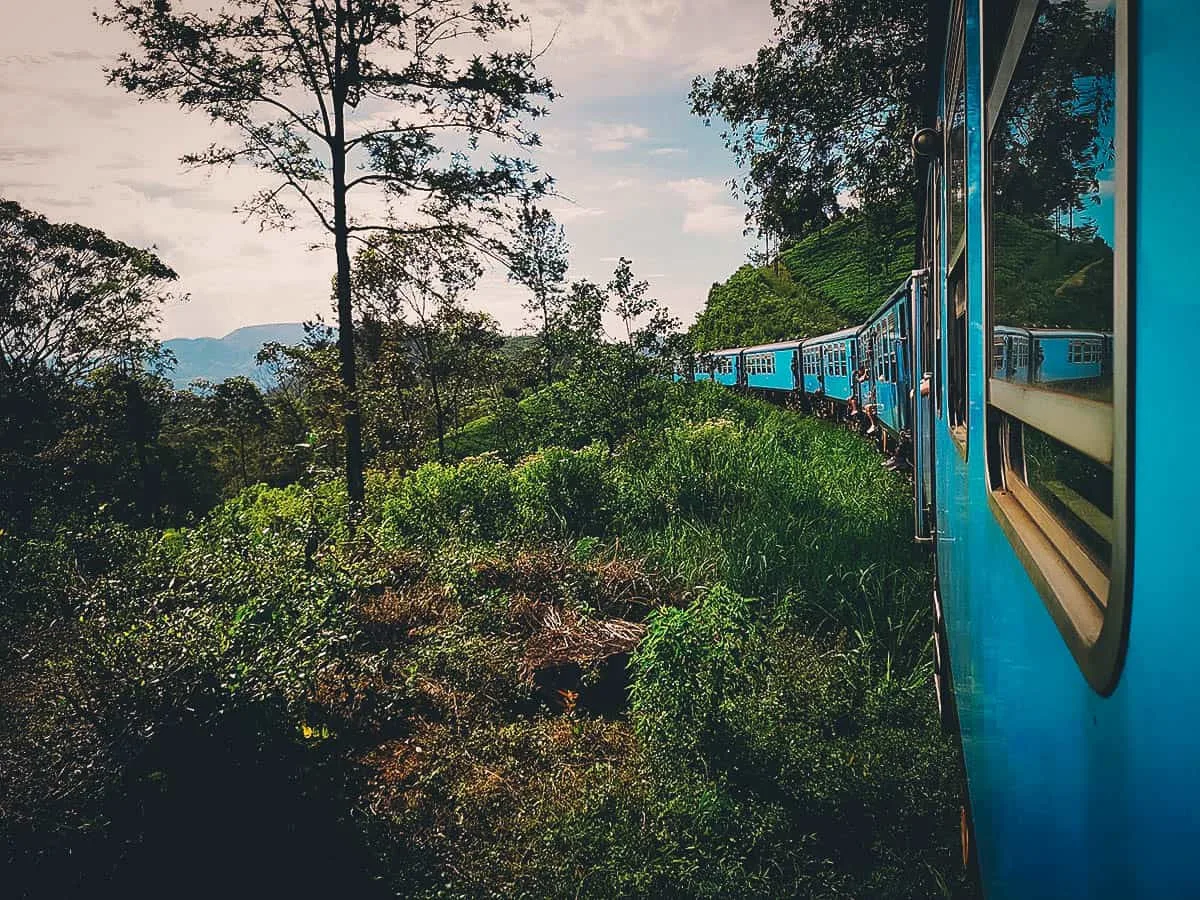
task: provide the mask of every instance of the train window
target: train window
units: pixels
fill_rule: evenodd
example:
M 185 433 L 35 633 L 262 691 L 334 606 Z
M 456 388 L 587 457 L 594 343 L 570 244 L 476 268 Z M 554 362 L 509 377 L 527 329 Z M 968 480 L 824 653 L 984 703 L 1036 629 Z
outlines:
M 733 361 L 732 357 L 725 356 L 723 357 L 718 357 L 715 364 L 715 370 L 717 374 L 726 375 L 732 374 L 733 370 Z
M 940 276 L 941 270 L 941 249 L 942 245 L 941 222 L 942 194 L 936 187 L 940 182 L 940 164 L 935 162 L 931 168 L 929 190 L 931 212 L 930 223 L 931 238 L 929 264 L 931 274 L 929 306 L 931 319 L 930 326 L 932 340 L 931 347 L 932 355 L 926 366 L 933 374 L 932 389 L 935 416 L 940 419 L 942 415 L 942 323 L 943 315 L 941 307 L 942 283 Z
M 1125 3 L 1118 0 L 1018 0 L 1006 33 L 987 32 L 998 40 L 996 74 L 988 100 L 989 241 L 991 246 L 988 302 L 993 360 L 988 388 L 992 504 L 1090 683 L 1103 693 L 1114 686 L 1125 636 L 1125 441 L 1126 254 L 1128 245 L 1124 215 L 1127 156 L 1125 148 Z
M 947 222 L 948 249 L 945 320 L 946 360 L 945 399 L 949 429 L 958 447 L 965 454 L 967 432 L 966 251 L 966 172 L 967 146 L 965 75 L 965 22 L 963 8 L 960 4 L 953 26 L 950 56 L 947 61 L 948 82 L 944 115 L 949 127 L 945 127 L 946 190 L 945 207 Z
M 766 353 L 762 354 L 747 355 L 745 359 L 746 375 L 771 375 L 775 374 L 775 357 L 773 353 Z
M 947 399 L 948 421 L 951 434 L 959 448 L 965 453 L 967 439 L 968 415 L 968 355 L 967 332 L 966 255 L 965 250 L 960 254 L 948 280 L 948 288 Z

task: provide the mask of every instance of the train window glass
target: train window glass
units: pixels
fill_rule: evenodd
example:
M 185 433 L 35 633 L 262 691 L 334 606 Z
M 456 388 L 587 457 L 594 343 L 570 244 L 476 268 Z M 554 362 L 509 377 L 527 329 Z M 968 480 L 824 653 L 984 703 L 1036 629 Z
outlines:
M 932 335 L 931 357 L 926 366 L 933 373 L 932 392 L 935 416 L 940 419 L 942 415 L 942 305 L 943 282 L 941 277 L 942 269 L 942 237 L 941 224 L 942 192 L 936 188 L 940 183 L 941 166 L 935 162 L 931 168 L 929 192 L 931 210 L 930 295 L 929 305 L 931 316 L 930 326 Z
M 995 358 L 987 396 L 1001 451 L 988 461 L 997 510 L 1089 681 L 1100 691 L 1112 687 L 1124 631 L 1101 634 L 1108 608 L 1123 620 L 1123 399 L 1126 298 L 1124 253 L 1128 244 L 1122 219 L 1126 166 L 1124 133 L 1124 3 L 1117 0 L 1020 0 L 997 64 L 997 83 L 989 100 L 988 140 L 991 346 L 1009 350 L 1003 366 Z
M 947 190 L 948 195 L 946 207 L 950 261 L 951 267 L 965 247 L 966 175 L 966 108 L 964 42 L 960 12 L 949 70 L 951 76 L 946 115 L 948 126 L 946 130 Z
M 716 361 L 715 371 L 719 374 L 724 375 L 732 374 L 733 370 L 733 359 L 730 357 L 719 357 Z
M 773 353 L 766 353 L 764 354 L 758 354 L 748 355 L 745 360 L 747 375 L 771 375 L 775 374 L 775 358 Z
M 983 0 L 984 21 L 988 27 L 984 46 L 984 85 L 992 85 L 1000 66 L 1004 40 L 1011 26 L 1014 14 L 1018 5 L 1017 0 Z

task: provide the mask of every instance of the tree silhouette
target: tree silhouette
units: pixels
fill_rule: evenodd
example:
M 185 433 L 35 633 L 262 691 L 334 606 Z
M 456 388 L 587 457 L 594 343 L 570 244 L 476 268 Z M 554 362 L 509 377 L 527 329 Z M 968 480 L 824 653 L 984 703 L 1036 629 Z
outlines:
M 184 162 L 200 166 L 252 165 L 272 176 L 272 183 L 240 208 L 265 226 L 293 227 L 296 207 L 309 213 L 332 240 L 335 253 L 340 371 L 345 391 L 346 484 L 353 514 L 363 499 L 361 414 L 357 394 L 351 290 L 351 240 L 369 244 L 383 234 L 448 236 L 495 254 L 512 196 L 545 188 L 529 162 L 502 154 L 506 146 L 528 147 L 538 142 L 527 124 L 547 111 L 541 102 L 555 97 L 550 82 L 537 76 L 533 49 L 481 52 L 477 49 L 523 25 L 503 0 L 230 0 L 203 13 L 175 7 L 169 0 L 117 0 L 110 13 L 99 15 L 100 22 L 125 29 L 138 43 L 138 52 L 124 53 L 108 72 L 109 80 L 143 97 L 175 102 L 232 129 L 239 139 L 186 156 Z

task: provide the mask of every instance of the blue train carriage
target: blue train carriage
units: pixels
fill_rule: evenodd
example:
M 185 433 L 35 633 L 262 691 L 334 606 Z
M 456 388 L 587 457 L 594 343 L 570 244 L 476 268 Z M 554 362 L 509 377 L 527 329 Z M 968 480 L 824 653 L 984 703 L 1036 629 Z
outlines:
M 717 364 L 715 356 L 715 351 L 708 350 L 696 352 L 694 362 L 692 378 L 694 382 L 710 381 L 714 380 L 714 372 Z
M 866 380 L 859 383 L 859 400 L 865 410 L 873 413 L 881 425 L 893 435 L 900 436 L 910 429 L 910 390 L 912 383 L 910 354 L 907 345 L 911 319 L 910 280 L 905 280 L 864 323 L 858 332 L 858 358 L 865 367 Z
M 741 348 L 726 349 L 710 351 L 711 363 L 711 379 L 717 383 L 727 386 L 739 386 L 742 382 Z
M 824 396 L 824 365 L 821 346 L 810 340 L 802 343 L 800 349 L 800 388 L 805 395 L 809 397 Z
M 739 360 L 744 372 L 743 385 L 756 390 L 793 393 L 799 389 L 798 352 L 802 342 L 796 341 L 786 341 L 742 348 L 739 355 Z
M 998 325 L 993 327 L 993 376 L 1011 382 L 1042 385 L 1079 386 L 1089 385 L 1098 390 L 1105 390 L 1104 380 L 1112 375 L 1112 335 L 1103 332 L 1066 329 L 1021 328 Z
M 851 327 L 831 334 L 812 338 L 803 342 L 801 346 L 802 359 L 807 355 L 817 370 L 817 374 L 812 375 L 805 369 L 803 384 L 806 393 L 844 405 L 854 394 L 854 370 L 857 365 L 857 327 Z
M 1200 626 L 1200 537 L 1183 519 L 1200 506 L 1200 484 L 1192 475 L 1200 421 L 1173 408 L 1184 363 L 1166 349 L 1200 330 L 1191 274 L 1200 191 L 1194 148 L 1200 141 L 1200 119 L 1179 105 L 1180 85 L 1200 85 L 1200 4 L 1163 0 L 1016 0 L 978 3 L 956 0 L 941 7 L 932 44 L 933 85 L 914 144 L 922 162 L 918 266 L 926 272 L 914 287 L 914 371 L 933 373 L 932 391 L 915 405 L 916 531 L 935 548 L 935 681 L 947 701 L 944 713 L 961 735 L 969 798 L 963 830 L 988 898 L 1172 898 L 1200 896 L 1195 850 L 1200 842 L 1200 680 L 1193 669 Z M 1058 379 L 1048 349 L 1065 344 L 1069 366 L 1097 366 L 1086 345 L 1070 345 L 1097 336 L 1104 343 L 1099 377 Z M 1075 335 L 1048 336 L 1041 378 L 1031 372 L 1036 327 L 1048 318 Z M 1024 383 L 1002 373 L 1026 369 Z

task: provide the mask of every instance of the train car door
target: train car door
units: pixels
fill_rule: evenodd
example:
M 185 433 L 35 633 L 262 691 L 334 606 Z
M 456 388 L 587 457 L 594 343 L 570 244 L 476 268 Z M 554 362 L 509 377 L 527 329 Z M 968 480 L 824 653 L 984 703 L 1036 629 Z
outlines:
M 914 515 L 914 533 L 917 541 L 931 541 L 933 536 L 934 416 L 933 398 L 934 336 L 932 308 L 929 298 L 926 269 L 914 272 L 910 282 L 911 345 L 912 350 L 910 383 L 913 387 L 912 413 L 913 417 Z

